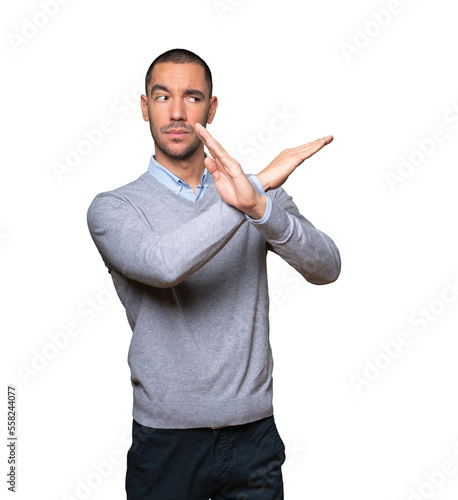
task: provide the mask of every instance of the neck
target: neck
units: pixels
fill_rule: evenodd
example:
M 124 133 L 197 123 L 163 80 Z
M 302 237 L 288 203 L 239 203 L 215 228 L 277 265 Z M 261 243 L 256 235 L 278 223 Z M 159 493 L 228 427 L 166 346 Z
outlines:
M 203 143 L 192 155 L 184 160 L 172 157 L 155 147 L 155 157 L 157 162 L 182 179 L 190 185 L 195 192 L 197 187 L 200 183 L 205 168 L 204 161 L 205 156 L 204 152 Z

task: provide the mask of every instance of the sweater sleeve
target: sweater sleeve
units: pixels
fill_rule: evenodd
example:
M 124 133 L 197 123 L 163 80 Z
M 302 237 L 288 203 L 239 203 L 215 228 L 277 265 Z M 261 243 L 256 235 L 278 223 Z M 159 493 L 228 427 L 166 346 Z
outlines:
M 270 215 L 264 223 L 254 225 L 265 238 L 269 245 L 269 249 L 274 251 L 294 268 L 308 281 L 313 284 L 326 284 L 335 281 L 339 276 L 341 267 L 340 252 L 332 239 L 324 233 L 318 229 L 301 214 L 292 199 L 282 187 L 269 192 L 267 195 L 272 198 L 272 205 Z
M 240 211 L 228 205 L 221 199 L 190 222 L 184 224 L 166 233 L 160 233 L 154 230 L 128 200 L 109 192 L 97 194 L 90 205 L 87 214 L 87 222 L 91 236 L 108 269 L 113 268 L 128 278 L 156 287 L 164 288 L 174 286 L 199 269 L 223 248 L 246 220 L 245 215 Z

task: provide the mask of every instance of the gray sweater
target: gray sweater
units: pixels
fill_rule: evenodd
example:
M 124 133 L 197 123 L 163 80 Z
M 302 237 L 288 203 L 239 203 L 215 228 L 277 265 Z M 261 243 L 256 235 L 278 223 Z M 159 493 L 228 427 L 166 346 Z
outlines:
M 250 223 L 243 213 L 222 201 L 210 175 L 207 193 L 198 203 L 181 198 L 146 172 L 125 186 L 96 195 L 88 210 L 87 219 L 92 238 L 111 276 L 133 332 L 128 354 L 133 390 L 133 418 L 142 425 L 159 428 L 190 428 L 243 424 L 272 415 L 272 355 L 269 339 L 269 307 L 266 265 L 267 250 L 276 252 L 312 284 L 325 284 L 336 280 L 340 272 L 340 254 L 333 241 L 304 218 L 282 187 L 266 193 L 272 200 L 272 211 L 266 222 L 259 224 Z

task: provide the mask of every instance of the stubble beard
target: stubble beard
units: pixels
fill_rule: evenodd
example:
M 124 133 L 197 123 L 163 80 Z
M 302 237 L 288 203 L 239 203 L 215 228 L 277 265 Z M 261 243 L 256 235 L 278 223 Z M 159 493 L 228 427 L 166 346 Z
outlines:
M 153 139 L 156 147 L 163 153 L 171 157 L 176 159 L 185 160 L 191 157 L 199 147 L 201 145 L 201 141 L 196 134 L 193 141 L 186 147 L 182 150 L 177 150 L 170 147 L 162 138 L 162 133 L 166 133 L 160 131 L 154 126 L 150 119 L 150 128 Z M 177 128 L 183 128 L 190 133 L 191 133 L 190 127 L 184 127 L 178 124 Z M 177 138 L 172 140 L 173 143 L 179 144 L 183 141 Z

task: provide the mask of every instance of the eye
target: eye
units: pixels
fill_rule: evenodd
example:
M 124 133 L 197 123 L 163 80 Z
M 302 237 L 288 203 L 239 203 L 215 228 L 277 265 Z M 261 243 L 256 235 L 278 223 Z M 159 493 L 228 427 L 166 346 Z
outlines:
M 194 103 L 200 102 L 200 98 L 192 96 L 189 98 L 192 99 Z
M 162 96 L 159 96 L 155 99 L 161 102 L 164 102 L 167 98 L 168 100 L 168 97 L 164 95 L 160 95 Z

